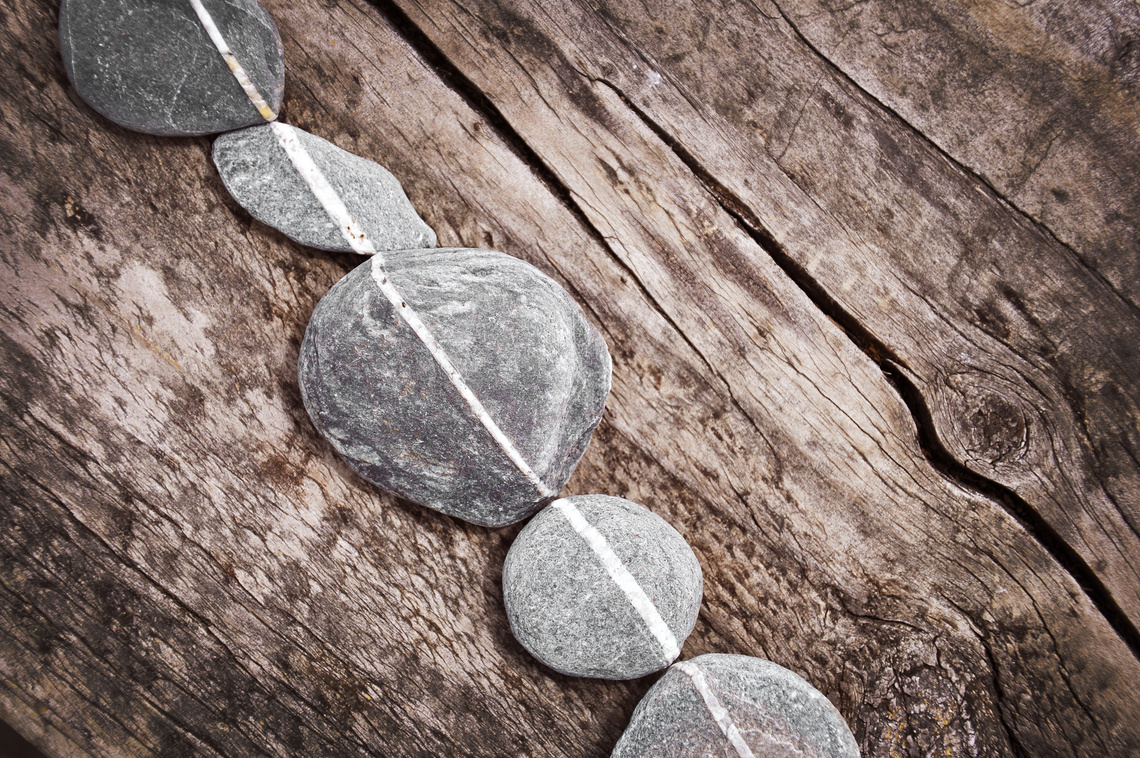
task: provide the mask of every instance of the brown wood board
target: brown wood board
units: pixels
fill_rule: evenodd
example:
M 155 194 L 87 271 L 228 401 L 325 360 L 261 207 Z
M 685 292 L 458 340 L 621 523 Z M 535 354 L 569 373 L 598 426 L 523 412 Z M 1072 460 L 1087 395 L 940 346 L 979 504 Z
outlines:
M 1107 604 L 1122 608 L 1134 633 L 1140 597 L 1137 561 L 1140 488 L 1136 480 L 1136 383 L 1117 382 L 1140 374 L 1136 311 L 1046 231 L 1035 227 L 983 184 L 861 93 L 798 38 L 796 31 L 776 13 L 702 4 L 686 13 L 674 6 L 669 23 L 689 34 L 662 35 L 662 25 L 636 3 L 631 11 L 598 6 L 557 19 L 535 12 L 546 26 L 512 11 L 456 12 L 454 26 L 463 34 L 484 35 L 471 71 L 485 66 L 483 51 L 504 48 L 505 67 L 523 68 L 533 82 L 552 67 L 550 88 L 605 87 L 625 98 L 635 112 L 749 230 L 834 306 L 828 310 L 842 322 L 852 320 L 866 350 L 916 380 L 940 441 L 958 464 L 1027 501 L 1050 538 L 1059 533 L 1093 581 L 1107 585 Z M 539 35 L 547 26 L 571 38 L 561 45 L 554 65 L 546 43 L 528 60 L 504 29 Z M 707 63 L 716 53 L 690 54 L 703 50 L 734 50 L 758 58 L 729 71 Z M 523 103 L 515 123 L 525 130 L 537 110 Z M 444 15 L 435 7 L 430 23 L 440 24 Z M 495 77 L 474 84 L 492 89 Z M 564 106 L 553 118 L 566 120 Z
M 705 573 L 705 605 L 682 656 L 731 651 L 767 657 L 804 675 L 848 717 L 865 755 L 1128 755 L 1140 748 L 1135 507 L 1136 315 L 1124 270 L 1100 266 L 1093 241 L 1111 234 L 1078 214 L 1065 226 L 1004 188 L 973 155 L 939 139 L 947 124 L 900 118 L 897 105 L 818 53 L 826 46 L 771 5 L 659 9 L 638 5 L 384 4 L 267 2 L 284 38 L 287 69 L 285 120 L 389 167 L 444 244 L 493 247 L 529 261 L 564 284 L 605 337 L 614 358 L 614 387 L 603 422 L 566 492 L 622 494 L 671 521 L 693 545 Z M 651 680 L 602 682 L 558 676 L 531 659 L 511 637 L 501 606 L 500 565 L 516 529 L 477 528 L 383 495 L 352 474 L 309 425 L 295 382 L 296 349 L 315 301 L 359 259 L 301 248 L 254 221 L 228 198 L 209 160 L 210 140 L 149 138 L 110 125 L 77 100 L 58 59 L 55 4 L 18 0 L 0 14 L 0 54 L 10 75 L 0 82 L 0 304 L 4 526 L 0 534 L 0 714 L 51 754 L 607 755 Z

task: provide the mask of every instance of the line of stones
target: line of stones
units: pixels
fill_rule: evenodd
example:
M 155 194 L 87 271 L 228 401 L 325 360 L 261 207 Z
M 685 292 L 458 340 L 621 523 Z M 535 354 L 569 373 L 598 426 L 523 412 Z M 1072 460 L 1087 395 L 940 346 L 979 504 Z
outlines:
M 558 494 L 541 479 L 470 388 L 441 345 L 389 278 L 378 248 L 355 219 L 300 139 L 298 129 L 275 121 L 283 95 L 283 61 L 280 40 L 269 14 L 254 0 L 239 0 L 246 18 L 230 18 L 219 24 L 202 0 L 187 0 L 201 27 L 259 118 L 251 120 L 241 107 L 222 108 L 221 121 L 200 129 L 209 118 L 190 118 L 199 128 L 187 130 L 176 123 L 175 104 L 192 71 L 184 71 L 168 111 L 151 120 L 128 97 L 117 99 L 105 89 L 109 65 L 107 60 L 122 59 L 129 65 L 136 56 L 112 50 L 85 60 L 84 40 L 96 39 L 97 48 L 106 48 L 108 39 L 129 47 L 133 41 L 121 18 L 98 17 L 109 5 L 88 0 L 63 0 L 60 13 L 61 53 L 75 88 L 96 110 L 126 127 L 158 134 L 187 134 L 229 131 L 265 120 L 295 171 L 351 251 L 372 257 L 367 269 L 395 313 L 409 326 L 499 448 L 547 502 Z M 677 664 L 646 694 L 614 751 L 615 756 L 640 755 L 684 742 L 689 750 L 702 740 L 701 729 L 684 706 L 694 689 L 709 716 L 740 758 L 752 758 L 753 752 L 706 677 L 736 684 L 725 694 L 746 713 L 757 738 L 811 755 L 858 756 L 854 740 L 841 716 L 821 694 L 796 675 L 770 662 L 744 656 L 712 654 Z M 700 568 L 686 542 L 668 524 L 639 505 L 617 498 L 594 495 L 557 500 L 532 520 L 512 545 L 504 572 L 504 599 L 515 636 L 539 659 L 564 672 L 598 676 L 596 672 L 575 670 L 574 662 L 555 661 L 520 629 L 528 624 L 526 599 L 513 604 L 508 578 L 510 566 L 525 565 L 531 580 L 570 551 L 564 538 L 544 539 L 543 532 L 551 529 L 550 513 L 558 512 L 591 552 L 660 647 L 648 670 L 610 674 L 611 678 L 633 678 L 669 665 L 681 653 L 676 634 L 604 534 L 586 518 L 586 509 L 619 540 L 618 549 L 647 548 L 636 544 L 640 531 L 656 536 L 667 558 L 690 562 L 689 574 L 696 577 L 696 590 L 688 592 L 691 619 L 679 619 L 682 642 L 692 630 L 700 600 Z M 386 193 L 390 202 L 378 213 L 405 222 L 395 235 L 435 246 L 434 232 L 414 228 L 423 225 L 393 177 Z M 248 71 L 231 48 L 222 29 L 228 23 L 244 43 L 261 37 L 261 45 L 253 44 L 254 64 Z M 272 213 L 245 202 L 227 181 L 227 188 L 252 214 L 296 239 L 306 233 L 275 222 Z M 573 587 L 577 599 L 606 594 L 606 587 Z M 676 692 L 676 671 L 691 683 L 690 692 Z M 567 642 L 557 628 L 552 640 L 556 648 Z M 601 623 L 615 609 L 603 607 L 597 617 Z M 268 84 L 268 100 L 253 80 Z M 271 31 L 272 45 L 265 45 L 265 30 Z M 167 10 L 180 18 L 178 6 L 174 4 Z M 685 595 L 684 587 L 673 587 L 674 594 Z M 217 97 L 206 88 L 202 98 Z M 797 704 L 789 710 L 789 693 Z

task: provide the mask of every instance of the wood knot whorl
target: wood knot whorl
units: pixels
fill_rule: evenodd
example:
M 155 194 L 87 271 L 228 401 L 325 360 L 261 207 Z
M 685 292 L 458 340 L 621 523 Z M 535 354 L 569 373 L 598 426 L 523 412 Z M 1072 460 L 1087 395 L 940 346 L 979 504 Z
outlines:
M 1015 386 L 991 375 L 970 372 L 951 374 L 946 381 L 948 392 L 944 393 L 945 418 L 948 422 L 947 442 L 953 445 L 952 452 L 968 465 L 978 462 L 997 468 L 1017 462 L 1025 456 L 1029 448 L 1031 421 L 1026 399 L 1017 394 Z

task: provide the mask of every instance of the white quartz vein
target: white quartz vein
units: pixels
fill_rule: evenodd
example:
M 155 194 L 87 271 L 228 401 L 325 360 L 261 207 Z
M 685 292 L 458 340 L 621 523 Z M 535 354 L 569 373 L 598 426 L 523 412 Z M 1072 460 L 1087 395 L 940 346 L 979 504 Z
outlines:
M 561 512 L 573 528 L 587 543 L 596 554 L 611 578 L 625 594 L 661 646 L 667 663 L 672 661 L 680 654 L 680 647 L 675 637 L 647 594 L 615 553 L 603 535 L 587 521 L 583 514 L 569 500 L 561 499 L 551 505 Z
M 213 19 L 203 4 L 201 0 L 189 0 L 202 25 L 216 48 L 222 56 L 233 75 L 251 102 L 266 121 L 272 121 L 276 119 L 276 115 L 258 91 L 245 70 L 232 52 Z
M 414 309 L 409 306 L 387 275 L 382 257 L 350 214 L 340 197 L 332 187 L 299 140 L 294 127 L 274 121 L 271 126 L 288 158 L 333 221 L 352 250 L 360 254 L 372 256 L 371 267 L 372 278 L 394 309 L 422 342 L 477 418 L 516 467 L 536 488 L 543 498 L 553 497 L 557 493 L 549 488 L 533 470 L 510 439 L 491 417 Z
M 702 698 L 708 710 L 719 727 L 740 758 L 754 758 L 754 754 L 744 740 L 743 736 L 733 722 L 729 713 L 723 706 L 712 690 L 702 670 L 694 663 L 690 661 L 684 661 L 673 666 L 687 675 Z

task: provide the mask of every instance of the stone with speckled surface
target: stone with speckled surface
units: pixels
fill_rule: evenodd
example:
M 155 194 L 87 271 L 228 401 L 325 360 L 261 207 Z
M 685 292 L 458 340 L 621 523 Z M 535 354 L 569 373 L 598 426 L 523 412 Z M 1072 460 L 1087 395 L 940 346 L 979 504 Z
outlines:
M 331 251 L 352 252 L 351 246 L 291 163 L 271 126 L 266 124 L 222 135 L 214 141 L 213 158 L 224 184 L 235 200 L 260 221 L 277 229 L 301 244 Z M 377 250 L 432 248 L 437 242 L 435 232 L 420 219 L 396 178 L 381 165 L 342 149 L 330 142 L 300 129 L 294 128 L 297 138 L 343 203 L 354 221 Z
M 512 631 L 521 644 L 542 663 L 566 675 L 629 680 L 667 667 L 675 656 L 667 656 L 660 641 L 651 633 L 648 624 L 607 571 L 597 553 L 573 527 L 562 512 L 552 505 L 536 515 L 518 535 L 507 555 L 503 572 L 504 601 Z M 651 601 L 680 646 L 694 627 L 702 597 L 702 570 L 686 540 L 663 519 L 642 506 L 622 498 L 602 495 L 586 495 L 566 498 L 601 535 Z
M 319 302 L 311 318 L 301 347 L 298 372 L 303 399 L 314 425 L 357 472 L 372 483 L 409 500 L 477 524 L 499 526 L 520 521 L 552 499 L 522 474 L 465 402 L 426 347 L 380 291 L 373 273 L 385 272 L 406 302 L 417 312 L 482 405 L 549 490 L 556 493 L 566 483 L 600 419 L 610 384 L 611 361 L 604 341 L 563 288 L 531 265 L 497 251 L 441 248 L 390 252 L 372 257 L 341 279 Z
M 153 0 L 62 0 L 59 16 L 60 49 L 65 69 L 78 94 L 99 113 L 127 129 L 159 135 L 194 135 L 215 133 L 265 122 L 216 48 L 189 2 L 157 2 Z M 202 0 L 238 62 L 274 114 L 280 109 L 284 86 L 284 61 L 280 37 L 269 13 L 254 0 Z
M 858 745 L 841 714 L 821 692 L 795 673 L 765 659 L 733 654 L 705 654 L 685 662 L 699 667 L 717 703 L 724 709 L 754 758 L 859 758 Z M 628 726 L 612 752 L 611 758 L 686 758 L 699 755 L 738 758 L 749 755 L 733 746 L 689 675 L 676 663 L 646 694 L 636 708 Z

